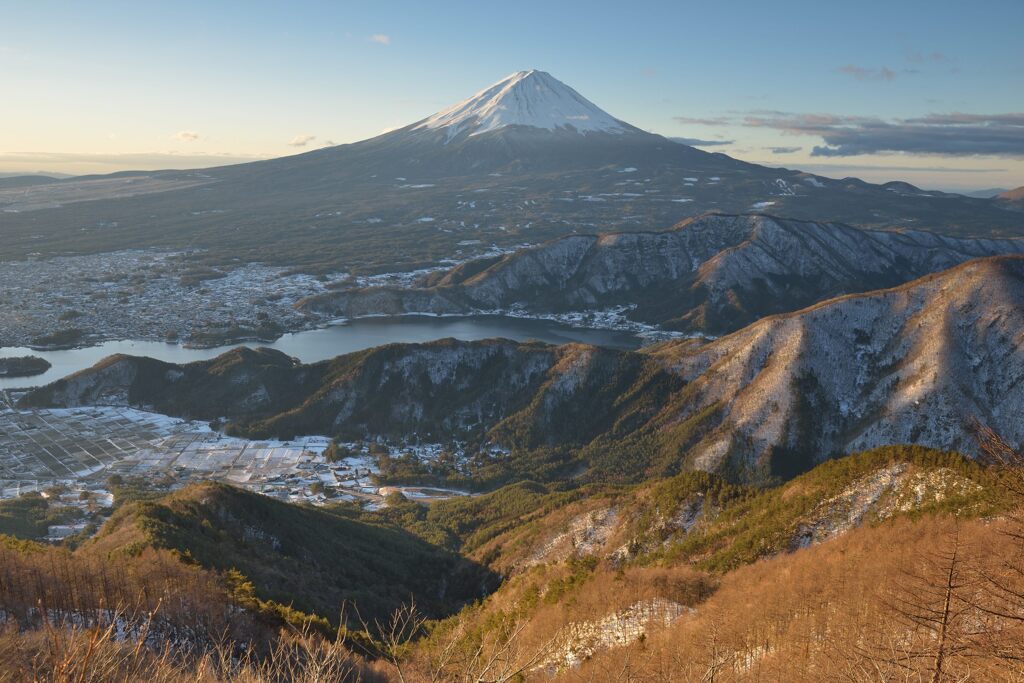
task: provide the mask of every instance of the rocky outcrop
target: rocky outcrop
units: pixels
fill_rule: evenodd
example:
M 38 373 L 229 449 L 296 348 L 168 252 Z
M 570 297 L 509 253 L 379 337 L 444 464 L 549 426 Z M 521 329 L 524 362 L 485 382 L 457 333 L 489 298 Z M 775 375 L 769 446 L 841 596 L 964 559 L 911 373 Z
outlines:
M 323 315 L 344 316 L 413 313 L 445 314 L 517 309 L 536 314 L 632 306 L 631 318 L 680 330 L 715 334 L 732 331 L 769 314 L 791 311 L 834 296 L 898 285 L 976 257 L 1024 252 L 1024 239 L 955 239 L 923 231 L 872 231 L 840 224 L 790 220 L 761 215 L 705 215 L 664 232 L 613 233 L 567 237 L 497 259 L 471 261 L 426 279 L 420 288 L 369 288 L 327 293 L 299 303 L 303 309 Z
M 551 650 L 537 668 L 553 673 L 568 668 L 574 668 L 601 651 L 626 646 L 669 626 L 693 609 L 661 597 L 637 602 L 597 620 L 569 623 L 558 632 L 552 644 Z
M 526 563 L 532 565 L 564 560 L 570 557 L 580 557 L 600 554 L 621 522 L 618 510 L 613 506 L 593 510 L 577 515 L 569 521 L 566 529 L 545 540 L 532 554 Z

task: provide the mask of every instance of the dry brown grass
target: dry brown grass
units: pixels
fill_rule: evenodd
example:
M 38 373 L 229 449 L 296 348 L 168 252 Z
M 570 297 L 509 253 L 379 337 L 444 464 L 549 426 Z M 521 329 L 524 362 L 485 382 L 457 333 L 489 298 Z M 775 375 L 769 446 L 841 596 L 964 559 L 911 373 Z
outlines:
M 985 578 L 1010 561 L 1020 561 L 1020 550 L 1005 543 L 1004 524 L 928 517 L 918 521 L 902 520 L 875 528 L 860 529 L 834 541 L 799 552 L 756 563 L 729 573 L 713 596 L 667 630 L 629 648 L 600 654 L 577 670 L 562 673 L 568 680 L 674 681 L 1023 681 L 1024 673 L 1024 611 L 985 587 Z M 936 678 L 936 661 L 942 651 L 941 671 Z
M 106 627 L 76 628 L 61 624 L 49 624 L 41 629 L 23 633 L 10 626 L 0 634 L 0 680 L 7 682 L 104 683 L 146 681 L 150 683 L 283 683 L 373 682 L 390 680 L 384 666 L 370 664 L 347 647 L 343 638 L 329 640 L 309 632 L 283 632 L 270 650 L 264 653 L 229 641 L 221 643 L 197 656 L 185 656 L 169 641 L 161 648 L 148 646 L 144 623 L 136 638 L 123 639 L 118 624 L 112 623 Z

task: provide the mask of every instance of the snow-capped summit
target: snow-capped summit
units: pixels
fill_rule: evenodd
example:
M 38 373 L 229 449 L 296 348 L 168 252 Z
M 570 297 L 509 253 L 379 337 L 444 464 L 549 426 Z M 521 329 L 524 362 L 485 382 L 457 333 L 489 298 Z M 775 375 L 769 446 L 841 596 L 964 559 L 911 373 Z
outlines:
M 473 136 L 511 126 L 523 126 L 541 129 L 587 133 L 596 132 L 617 134 L 639 132 L 637 129 L 609 115 L 570 87 L 543 71 L 529 70 L 514 73 L 466 100 L 441 111 L 413 126 L 412 130 L 444 130 L 449 140 L 464 132 Z

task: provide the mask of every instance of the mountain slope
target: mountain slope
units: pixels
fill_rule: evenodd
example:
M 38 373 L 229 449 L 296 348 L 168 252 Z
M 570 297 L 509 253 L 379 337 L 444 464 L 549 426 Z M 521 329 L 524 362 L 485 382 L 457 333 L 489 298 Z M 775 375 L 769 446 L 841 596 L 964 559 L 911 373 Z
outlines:
M 473 438 L 477 440 L 497 439 L 506 445 L 527 448 L 580 445 L 600 435 L 627 432 L 648 419 L 681 383 L 646 355 L 581 345 L 552 346 L 499 339 L 465 343 L 450 339 L 424 344 L 393 344 L 302 366 L 278 351 L 238 348 L 213 359 L 180 366 L 147 358 L 115 355 L 88 369 L 30 393 L 21 400 L 20 406 L 116 404 L 138 406 L 171 414 L 206 419 L 225 416 L 234 421 L 233 429 L 251 435 L 327 433 L 357 439 L 380 435 L 399 440 L 414 434 L 430 439 Z
M 608 567 L 581 559 L 544 567 L 510 581 L 480 609 L 460 615 L 458 628 L 438 629 L 438 637 L 423 644 L 423 668 L 448 637 L 511 614 L 521 632 L 515 644 L 518 663 L 538 655 L 543 663 L 528 680 L 614 681 L 626 670 L 635 679 L 678 681 L 832 681 L 855 677 L 867 680 L 929 679 L 933 676 L 938 627 L 912 620 L 918 614 L 942 614 L 945 559 L 956 551 L 953 586 L 947 646 L 952 641 L 940 679 L 1003 681 L 1018 678 L 1021 649 L 1020 604 L 1003 598 L 985 584 L 965 578 L 1009 562 L 1019 548 L 1004 541 L 1014 527 L 1004 523 L 927 514 L 876 526 L 869 524 L 831 542 L 754 563 L 720 575 L 709 575 L 684 565 L 669 564 L 652 567 Z M 1012 569 L 998 576 L 1019 591 L 1021 578 Z
M 1024 429 L 1015 417 L 1024 406 L 1024 257 L 1001 257 L 977 260 L 894 289 L 839 298 L 796 313 L 768 318 L 702 347 L 669 343 L 653 353 L 686 378 L 692 406 L 723 405 L 722 424 L 695 448 L 693 465 L 704 470 L 726 468 L 788 474 L 837 454 L 861 450 L 883 444 L 910 443 L 974 452 L 965 424 L 975 416 L 1018 444 L 1024 437 Z
M 835 180 L 786 169 L 768 168 L 709 153 L 640 130 L 609 115 L 545 72 L 519 72 L 460 104 L 409 125 L 371 139 L 277 159 L 202 170 L 165 171 L 70 179 L 26 189 L 0 190 L 0 224 L 6 239 L 3 258 L 112 251 L 126 248 L 203 249 L 211 261 L 230 265 L 236 259 L 294 266 L 324 272 L 412 269 L 452 258 L 464 258 L 490 248 L 535 243 L 582 230 L 656 230 L 710 210 L 738 213 L 760 208 L 802 219 L 830 218 L 864 226 L 910 226 L 982 236 L 1017 234 L 1023 225 L 1021 215 L 999 202 L 920 190 L 906 184 L 873 185 L 851 178 Z
M 351 437 L 462 439 L 485 453 L 472 474 L 477 485 L 528 476 L 545 478 L 573 476 L 630 481 L 692 469 L 722 472 L 737 481 L 761 483 L 788 478 L 829 458 L 882 445 L 907 443 L 972 453 L 976 450 L 966 424 L 976 417 L 1015 443 L 1024 441 L 1024 428 L 1016 418 L 1024 406 L 1024 256 L 979 259 L 892 289 L 836 298 L 794 313 L 766 318 L 726 337 L 705 343 L 695 340 L 669 342 L 635 353 L 577 345 L 555 346 L 499 340 L 385 346 L 304 367 L 272 351 L 234 350 L 214 360 L 180 367 L 122 355 L 26 395 L 20 405 L 67 405 L 111 401 L 211 419 L 227 414 L 240 432 L 256 436 L 322 433 Z M 505 457 L 486 450 L 492 442 L 513 451 Z
M 371 524 L 323 509 L 293 505 L 225 485 L 211 482 L 189 486 L 152 503 L 130 503 L 118 510 L 81 552 L 104 555 L 117 551 L 138 552 L 143 546 L 178 551 L 204 567 L 221 571 L 237 569 L 255 584 L 258 596 L 336 621 L 345 602 L 356 603 L 365 619 L 383 619 L 412 596 L 427 613 L 440 617 L 494 589 L 496 577 L 479 566 L 425 542 L 396 527 Z
M 858 527 L 908 515 L 955 510 L 963 515 L 978 517 L 1000 511 L 1008 504 L 993 473 L 961 455 L 914 446 L 887 446 L 822 463 L 780 486 L 760 489 L 732 485 L 719 475 L 690 472 L 628 488 L 598 490 L 559 501 L 553 494 L 543 498 L 545 514 L 533 516 L 529 525 L 513 526 L 470 549 L 475 558 L 497 557 L 490 566 L 509 573 L 523 573 L 533 566 L 589 556 L 614 564 L 691 563 L 704 570 L 725 571 L 771 556 L 830 541 Z M 430 511 L 426 518 L 441 521 L 458 515 L 459 508 L 473 506 L 471 501 L 451 500 Z
M 1021 604 L 998 589 L 1020 590 L 1018 523 L 1003 514 L 1016 500 L 997 484 L 1000 473 L 947 453 L 895 447 L 827 463 L 781 487 L 761 492 L 732 487 L 711 475 L 692 474 L 633 487 L 580 488 L 558 495 L 528 483 L 476 498 L 424 506 L 408 503 L 376 513 L 300 508 L 213 484 L 193 486 L 149 505 L 127 504 L 97 539 L 72 551 L 0 538 L 0 560 L 7 580 L 0 583 L 6 620 L 18 622 L 0 641 L 0 677 L 27 681 L 72 673 L 85 680 L 278 680 L 364 677 L 373 680 L 490 680 L 487 662 L 501 656 L 500 667 L 525 669 L 524 680 L 614 680 L 623 667 L 644 678 L 811 681 L 840 679 L 852 670 L 883 671 L 882 680 L 931 671 L 937 640 L 932 631 L 894 609 L 942 609 L 944 579 L 976 576 L 953 584 L 949 636 L 954 645 L 944 669 L 966 679 L 1009 680 L 1019 671 Z M 411 526 L 432 525 L 490 534 L 473 554 L 490 556 L 506 573 L 501 584 L 487 584 L 488 597 L 442 619 L 401 650 L 401 673 L 387 667 L 385 658 L 368 665 L 338 647 L 379 651 L 364 634 L 343 631 L 336 646 L 266 617 L 275 613 L 303 619 L 284 604 L 323 604 L 330 615 L 334 596 L 355 593 L 360 613 L 369 617 L 411 589 L 426 616 L 455 589 L 473 585 L 459 568 L 480 566 L 424 544 L 397 527 L 398 520 Z M 112 605 L 121 606 L 116 628 L 103 632 Z M 805 543 L 807 526 L 830 533 Z M 224 567 L 240 563 L 246 571 L 212 571 L 199 566 Z M 912 651 L 893 654 L 892 642 L 913 643 Z M 285 603 L 263 603 L 270 589 Z
M 469 261 L 450 270 L 430 275 L 423 287 L 411 289 L 374 288 L 332 292 L 299 303 L 306 310 L 328 316 L 355 316 L 379 313 L 468 313 L 473 311 L 518 308 L 535 314 L 634 305 L 629 318 L 685 331 L 718 334 L 731 331 L 769 314 L 791 311 L 837 295 L 897 285 L 979 256 L 1024 252 L 1024 240 L 960 240 L 920 231 L 865 231 L 841 224 L 794 221 L 762 215 L 709 215 L 687 221 L 667 232 L 614 233 L 568 237 L 496 259 Z
M 671 680 L 762 681 L 769 680 L 803 682 L 847 680 L 929 680 L 935 676 L 936 629 L 913 622 L 913 615 L 941 613 L 943 605 L 939 588 L 950 567 L 940 559 L 958 550 L 954 572 L 966 585 L 954 584 L 946 644 L 951 643 L 938 680 L 1009 681 L 1020 676 L 1021 636 L 1019 602 L 1009 603 L 985 585 L 969 581 L 969 573 L 1008 563 L 1019 547 L 1005 543 L 1007 524 L 979 520 L 961 521 L 952 516 L 926 515 L 920 518 L 858 529 L 835 541 L 745 567 L 724 575 L 713 595 L 663 628 L 650 623 L 642 640 L 602 652 L 576 668 L 565 668 L 554 681 L 611 680 L 627 661 L 633 677 L 656 680 L 667 670 L 675 673 Z M 1018 591 L 1022 585 L 1019 575 L 1009 572 L 1004 581 Z M 581 602 L 598 596 L 579 595 Z
M 428 653 L 452 636 L 505 616 L 523 630 L 516 649 L 525 659 L 538 649 L 545 664 L 536 673 L 538 679 L 561 675 L 566 679 L 613 680 L 625 665 L 654 679 L 687 664 L 673 656 L 683 648 L 723 648 L 722 633 L 730 633 L 730 647 L 742 652 L 734 669 L 727 663 L 714 679 L 761 680 L 757 674 L 744 678 L 746 668 L 774 654 L 759 649 L 767 635 L 756 632 L 763 627 L 775 635 L 773 650 L 792 638 L 792 623 L 829 604 L 814 620 L 831 620 L 828 636 L 808 637 L 804 631 L 788 645 L 801 651 L 813 642 L 825 662 L 847 618 L 859 624 L 849 635 L 859 642 L 886 620 L 858 621 L 856 609 L 836 608 L 839 600 L 887 614 L 876 593 L 880 585 L 904 587 L 910 567 L 922 568 L 937 548 L 948 549 L 956 525 L 968 547 L 1006 558 L 1016 552 L 995 533 L 993 516 L 1012 508 L 1015 500 L 999 485 L 997 473 L 957 455 L 913 447 L 892 447 L 846 457 L 822 465 L 784 485 L 761 491 L 732 486 L 715 476 L 696 472 L 633 487 L 590 490 L 587 495 L 558 501 L 549 494 L 525 522 L 493 536 L 473 551 L 473 556 L 491 558 L 491 566 L 505 571 L 508 579 L 484 604 L 442 625 L 421 647 Z M 467 517 L 457 506 L 471 507 L 489 496 L 477 501 L 450 501 L 423 514 L 427 522 Z M 834 680 L 836 675 L 801 676 L 804 661 L 774 669 L 778 680 Z M 703 679 L 703 659 L 692 663 L 693 680 Z M 661 647 L 659 664 L 651 664 L 651 644 Z M 776 633 L 771 625 L 773 618 L 791 627 Z M 751 628 L 767 608 L 773 615 Z M 769 605 L 762 605 L 764 595 L 775 595 Z M 760 576 L 754 590 L 745 582 Z M 674 629 L 676 640 L 660 638 Z M 932 597 L 916 590 L 913 599 Z M 850 592 L 851 581 L 863 588 Z

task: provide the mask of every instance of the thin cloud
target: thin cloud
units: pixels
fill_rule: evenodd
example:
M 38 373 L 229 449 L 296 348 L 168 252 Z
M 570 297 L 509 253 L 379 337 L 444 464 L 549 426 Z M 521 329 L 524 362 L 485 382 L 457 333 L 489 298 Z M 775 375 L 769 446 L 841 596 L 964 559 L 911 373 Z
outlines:
M 724 117 L 702 118 L 694 118 L 683 116 L 676 116 L 672 119 L 680 124 L 689 125 L 706 125 L 710 126 L 723 125 L 727 125 L 730 121 Z
M 942 62 L 948 61 L 948 57 L 944 53 L 937 51 L 933 51 L 929 53 L 914 52 L 907 54 L 907 61 L 916 64 L 920 64 Z
M 391 37 L 389 35 L 377 33 L 370 36 L 369 39 L 372 42 L 383 45 L 390 45 L 392 41 Z
M 735 140 L 706 140 L 694 138 L 678 137 L 671 137 L 668 139 L 682 144 L 697 147 L 703 147 L 724 146 L 733 144 Z
M 798 152 L 804 149 L 800 146 L 777 146 L 773 147 L 768 147 L 764 148 L 776 155 L 785 154 L 790 154 Z
M 61 162 L 70 161 L 88 161 L 117 163 L 127 159 L 131 159 L 143 161 L 156 160 L 209 159 L 237 159 L 250 160 L 266 158 L 261 155 L 238 155 L 227 153 L 191 154 L 172 152 L 150 152 L 113 154 L 97 153 L 47 152 L 12 152 L 0 153 L 0 161 L 21 161 L 32 160 Z
M 316 135 L 304 134 L 300 134 L 292 138 L 287 144 L 294 147 L 303 147 L 312 141 L 316 139 Z
M 172 138 L 183 142 L 194 142 L 200 139 L 200 135 L 198 132 L 189 130 L 183 130 L 176 133 Z
M 837 71 L 850 76 L 860 81 L 891 81 L 895 79 L 897 74 L 894 70 L 884 66 L 877 68 L 864 67 L 852 64 L 848 64 L 838 68 Z
M 836 169 L 843 169 L 850 171 L 922 172 L 939 173 L 976 173 L 980 174 L 1001 173 L 1007 172 L 1008 168 L 972 168 L 924 166 L 917 166 L 854 164 L 808 163 L 800 165 L 802 170 L 827 172 Z
M 989 115 L 983 114 L 973 114 L 954 112 L 947 114 L 931 114 L 921 117 L 906 119 L 906 123 L 930 125 L 960 125 L 969 124 L 1009 126 L 1021 128 L 1024 134 L 1024 113 L 1013 113 Z

